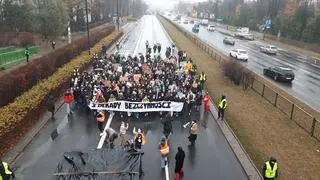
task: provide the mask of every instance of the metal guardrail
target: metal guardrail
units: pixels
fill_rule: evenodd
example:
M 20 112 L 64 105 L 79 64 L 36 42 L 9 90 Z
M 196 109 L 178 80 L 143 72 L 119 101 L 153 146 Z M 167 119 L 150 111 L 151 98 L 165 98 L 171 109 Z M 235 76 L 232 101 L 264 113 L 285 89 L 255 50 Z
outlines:
M 285 114 L 292 120 L 300 127 L 307 132 L 313 137 L 319 141 L 320 141 L 320 121 L 314 116 L 309 113 L 301 107 L 294 103 L 279 92 L 274 89 L 261 80 L 257 74 L 251 71 L 255 76 L 253 82 L 252 80 L 251 88 L 265 99 L 276 107 Z M 230 57 L 220 52 L 216 49 L 210 45 L 204 42 L 197 37 L 193 34 L 183 29 L 173 22 L 165 17 L 161 16 L 174 26 L 188 38 L 194 42 L 198 47 L 202 49 L 221 64 L 221 63 L 230 59 Z

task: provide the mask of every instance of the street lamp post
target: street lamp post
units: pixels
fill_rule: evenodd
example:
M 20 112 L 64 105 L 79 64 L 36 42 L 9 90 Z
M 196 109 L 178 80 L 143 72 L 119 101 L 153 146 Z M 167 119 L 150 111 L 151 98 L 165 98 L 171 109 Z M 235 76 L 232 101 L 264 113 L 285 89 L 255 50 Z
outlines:
M 117 0 L 117 29 L 119 32 L 119 0 Z
M 90 42 L 89 27 L 89 22 L 88 7 L 88 0 L 85 0 L 85 4 L 86 14 L 86 21 L 87 35 L 87 39 L 88 43 L 87 41 L 88 45 L 89 51 L 89 56 L 90 54 Z

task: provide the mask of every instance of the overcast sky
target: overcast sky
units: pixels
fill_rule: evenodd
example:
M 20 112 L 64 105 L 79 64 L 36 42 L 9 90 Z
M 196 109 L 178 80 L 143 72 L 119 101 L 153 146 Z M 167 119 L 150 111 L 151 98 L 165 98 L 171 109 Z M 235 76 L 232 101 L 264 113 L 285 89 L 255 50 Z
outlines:
M 169 9 L 174 7 L 173 6 L 179 2 L 179 1 L 184 2 L 199 2 L 208 1 L 206 0 L 143 0 L 151 7 L 149 8 L 163 10 Z

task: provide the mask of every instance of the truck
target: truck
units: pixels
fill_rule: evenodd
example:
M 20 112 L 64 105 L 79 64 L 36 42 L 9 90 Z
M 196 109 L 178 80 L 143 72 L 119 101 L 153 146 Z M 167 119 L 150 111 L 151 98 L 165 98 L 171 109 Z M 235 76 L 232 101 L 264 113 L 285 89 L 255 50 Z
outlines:
M 249 32 L 249 28 L 247 27 L 241 27 L 237 29 L 235 35 L 235 37 L 241 38 L 249 40 L 254 40 L 253 34 L 250 34 Z
M 201 19 L 200 22 L 201 25 L 203 25 L 207 26 L 209 22 L 209 20 L 207 19 Z

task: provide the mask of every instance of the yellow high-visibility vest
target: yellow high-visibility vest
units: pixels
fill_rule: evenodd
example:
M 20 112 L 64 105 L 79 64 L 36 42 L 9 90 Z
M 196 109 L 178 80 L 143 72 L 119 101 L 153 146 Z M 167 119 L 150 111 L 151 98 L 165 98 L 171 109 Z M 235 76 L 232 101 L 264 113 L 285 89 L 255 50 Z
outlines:
M 266 178 L 275 178 L 277 169 L 278 167 L 277 168 L 277 163 L 275 163 L 273 169 L 272 169 L 269 161 L 268 161 L 264 164 L 266 164 L 266 168 L 265 175 Z
M 8 164 L 6 162 L 2 162 L 3 168 L 4 166 L 5 174 L 7 175 L 11 175 L 12 173 L 9 169 Z M 3 179 L 1 175 L 0 176 L 0 180 L 2 180 Z
M 226 109 L 227 105 L 226 99 L 224 99 L 220 101 L 219 104 L 219 108 L 224 109 Z M 223 107 L 223 105 L 225 101 L 225 105 Z
M 206 74 L 200 74 L 200 81 L 206 81 Z

